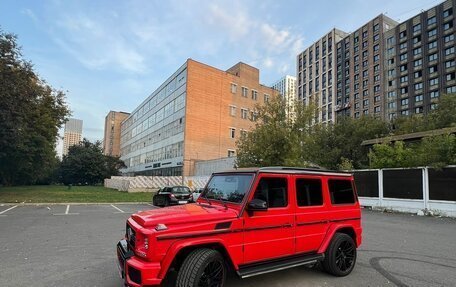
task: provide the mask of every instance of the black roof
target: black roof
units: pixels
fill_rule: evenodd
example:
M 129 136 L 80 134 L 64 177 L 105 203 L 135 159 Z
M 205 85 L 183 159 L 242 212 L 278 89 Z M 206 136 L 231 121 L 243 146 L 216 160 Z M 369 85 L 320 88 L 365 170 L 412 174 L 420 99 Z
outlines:
M 330 175 L 347 176 L 351 176 L 351 172 L 328 170 L 320 168 L 314 168 L 292 167 L 274 166 L 269 167 L 262 167 L 240 168 L 219 172 L 213 174 L 234 173 L 282 173 L 305 174 L 315 174 Z

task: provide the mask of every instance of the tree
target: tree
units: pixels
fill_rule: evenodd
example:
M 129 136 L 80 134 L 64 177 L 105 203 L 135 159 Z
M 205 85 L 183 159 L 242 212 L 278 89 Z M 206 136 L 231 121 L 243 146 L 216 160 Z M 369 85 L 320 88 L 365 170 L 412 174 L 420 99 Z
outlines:
M 59 127 L 63 125 L 70 113 L 65 101 L 65 94 L 61 91 L 55 90 L 36 74 L 31 63 L 22 58 L 21 49 L 17 44 L 17 36 L 5 33 L 0 29 L 0 170 L 0 184 L 6 185 L 21 184 L 33 184 L 50 176 L 56 165 L 56 155 L 55 148 Z
M 124 163 L 117 157 L 107 156 L 102 153 L 101 142 L 92 143 L 85 138 L 79 145 L 75 145 L 70 147 L 67 155 L 63 157 L 59 174 L 61 183 L 70 184 L 95 185 L 101 183 L 105 178 L 119 174 L 119 169 L 125 167 Z

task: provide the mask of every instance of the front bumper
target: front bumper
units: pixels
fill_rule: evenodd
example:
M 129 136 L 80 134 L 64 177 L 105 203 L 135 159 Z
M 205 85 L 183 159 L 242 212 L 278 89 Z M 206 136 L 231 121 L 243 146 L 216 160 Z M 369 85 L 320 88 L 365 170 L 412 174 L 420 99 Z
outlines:
M 119 241 L 117 245 L 117 249 L 118 265 L 120 275 L 124 280 L 126 286 L 137 287 L 156 286 L 160 285 L 162 279 L 158 278 L 159 273 L 161 268 L 160 263 L 156 262 L 147 262 L 141 259 L 134 255 L 133 251 L 129 250 L 128 249 L 127 241 L 125 239 Z

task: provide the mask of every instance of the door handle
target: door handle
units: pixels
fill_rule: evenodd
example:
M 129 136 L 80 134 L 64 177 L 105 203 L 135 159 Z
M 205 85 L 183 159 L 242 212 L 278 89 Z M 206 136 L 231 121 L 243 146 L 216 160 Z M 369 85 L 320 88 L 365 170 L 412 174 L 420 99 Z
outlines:
M 288 228 L 293 227 L 293 224 L 291 223 L 286 223 L 282 226 L 285 228 Z

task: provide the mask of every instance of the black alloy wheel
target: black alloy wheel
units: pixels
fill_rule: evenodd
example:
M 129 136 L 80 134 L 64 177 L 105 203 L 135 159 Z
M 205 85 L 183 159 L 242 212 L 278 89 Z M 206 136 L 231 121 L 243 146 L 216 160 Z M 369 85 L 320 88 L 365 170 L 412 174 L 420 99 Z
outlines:
M 356 247 L 354 240 L 348 235 L 344 233 L 336 233 L 333 238 L 330 244 L 325 253 L 325 258 L 323 262 L 323 267 L 325 271 L 333 275 L 341 277 L 350 274 L 353 269 L 355 265 L 357 256 Z

